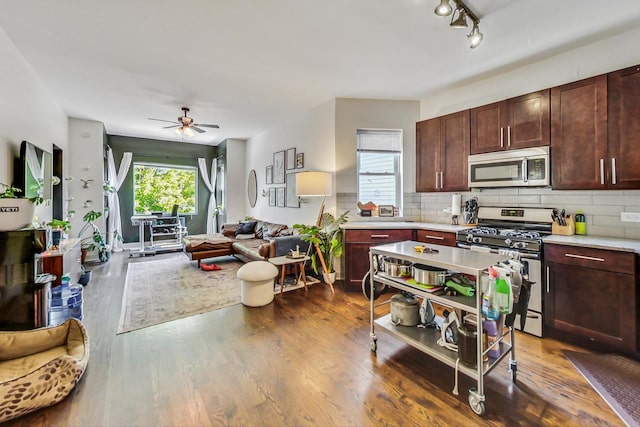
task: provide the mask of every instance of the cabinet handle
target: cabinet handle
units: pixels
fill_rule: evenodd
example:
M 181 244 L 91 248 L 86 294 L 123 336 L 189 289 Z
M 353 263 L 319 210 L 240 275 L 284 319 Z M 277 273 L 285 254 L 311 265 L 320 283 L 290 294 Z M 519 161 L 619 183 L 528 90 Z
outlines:
M 546 293 L 549 293 L 550 289 L 550 269 L 548 265 L 546 268 Z
M 500 133 L 500 147 L 503 148 L 504 146 L 504 137 L 503 132 L 504 128 L 502 127 L 501 126 Z
M 511 137 L 510 126 L 507 126 L 507 146 L 510 147 L 511 145 Z
M 611 159 L 612 177 L 612 183 L 613 185 L 617 184 L 616 169 L 616 159 L 614 158 Z
M 446 238 L 439 236 L 425 235 L 425 238 L 430 239 L 440 240 L 444 240 Z
M 369 236 L 372 238 L 387 238 L 390 236 L 387 234 L 373 234 Z
M 437 191 L 438 187 L 438 175 L 439 175 L 437 171 L 435 174 L 436 178 L 435 188 Z
M 600 171 L 601 185 L 603 185 L 605 184 L 604 179 L 604 159 L 601 158 L 600 161 Z
M 441 170 L 440 175 L 440 189 L 443 189 L 444 185 L 443 177 L 443 173 Z
M 581 259 L 592 261 L 604 262 L 605 260 L 604 258 L 600 258 L 587 256 L 577 255 L 575 254 L 565 253 L 566 258 L 567 257 Z

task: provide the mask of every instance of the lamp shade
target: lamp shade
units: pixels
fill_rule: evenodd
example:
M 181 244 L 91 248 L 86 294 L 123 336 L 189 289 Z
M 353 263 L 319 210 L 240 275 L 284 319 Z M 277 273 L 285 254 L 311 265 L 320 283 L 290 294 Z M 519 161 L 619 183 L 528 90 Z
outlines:
M 330 195 L 332 191 L 332 177 L 330 172 L 301 172 L 296 174 L 296 196 L 323 196 Z

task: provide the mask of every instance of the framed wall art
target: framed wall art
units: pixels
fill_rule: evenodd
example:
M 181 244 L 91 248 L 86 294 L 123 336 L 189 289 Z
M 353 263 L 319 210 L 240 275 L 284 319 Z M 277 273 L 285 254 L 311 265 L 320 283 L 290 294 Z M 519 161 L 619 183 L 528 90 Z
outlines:
M 276 199 L 277 201 L 276 206 L 281 207 L 285 207 L 285 187 L 277 187 L 276 190 L 277 191 L 276 195 Z
M 296 182 L 295 173 L 287 173 L 286 182 L 286 207 L 296 208 L 300 207 L 299 199 L 296 194 Z
M 296 168 L 296 148 L 286 149 L 286 170 L 291 170 Z
M 285 151 L 280 151 L 273 154 L 273 159 L 272 182 L 274 184 L 285 184 Z
M 269 165 L 271 166 L 266 166 L 266 179 L 265 183 L 268 184 L 268 185 L 273 183 L 273 166 Z
M 273 188 L 269 188 L 269 206 L 276 206 L 276 188 L 272 187 Z
M 304 153 L 298 153 L 296 156 L 296 169 L 300 169 L 304 167 Z

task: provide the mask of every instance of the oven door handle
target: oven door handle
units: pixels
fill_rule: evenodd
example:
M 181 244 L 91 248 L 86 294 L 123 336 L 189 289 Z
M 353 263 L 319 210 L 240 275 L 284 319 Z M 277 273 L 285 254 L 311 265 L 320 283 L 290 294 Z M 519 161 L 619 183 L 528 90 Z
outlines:
M 473 245 L 469 245 L 464 243 L 457 243 L 457 247 L 464 249 L 481 252 L 497 254 L 501 253 L 501 250 L 484 246 Z M 525 253 L 516 250 L 502 249 L 502 251 L 518 253 L 522 259 L 531 259 L 538 260 L 541 258 L 540 254 Z
M 527 183 L 528 181 L 528 161 L 526 158 L 522 160 L 522 179 L 523 183 Z

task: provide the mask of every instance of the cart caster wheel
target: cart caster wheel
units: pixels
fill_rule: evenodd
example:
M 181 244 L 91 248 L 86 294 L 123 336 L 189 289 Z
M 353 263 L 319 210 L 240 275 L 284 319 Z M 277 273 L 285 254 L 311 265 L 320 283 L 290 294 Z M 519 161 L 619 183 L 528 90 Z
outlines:
M 376 340 L 372 340 L 370 344 L 370 348 L 372 352 L 376 352 L 377 350 L 377 342 Z
M 469 403 L 471 408 L 475 414 L 479 415 L 483 415 L 485 412 L 485 405 L 484 401 L 480 399 L 480 397 L 475 390 L 476 389 L 472 389 L 470 390 L 469 399 Z

